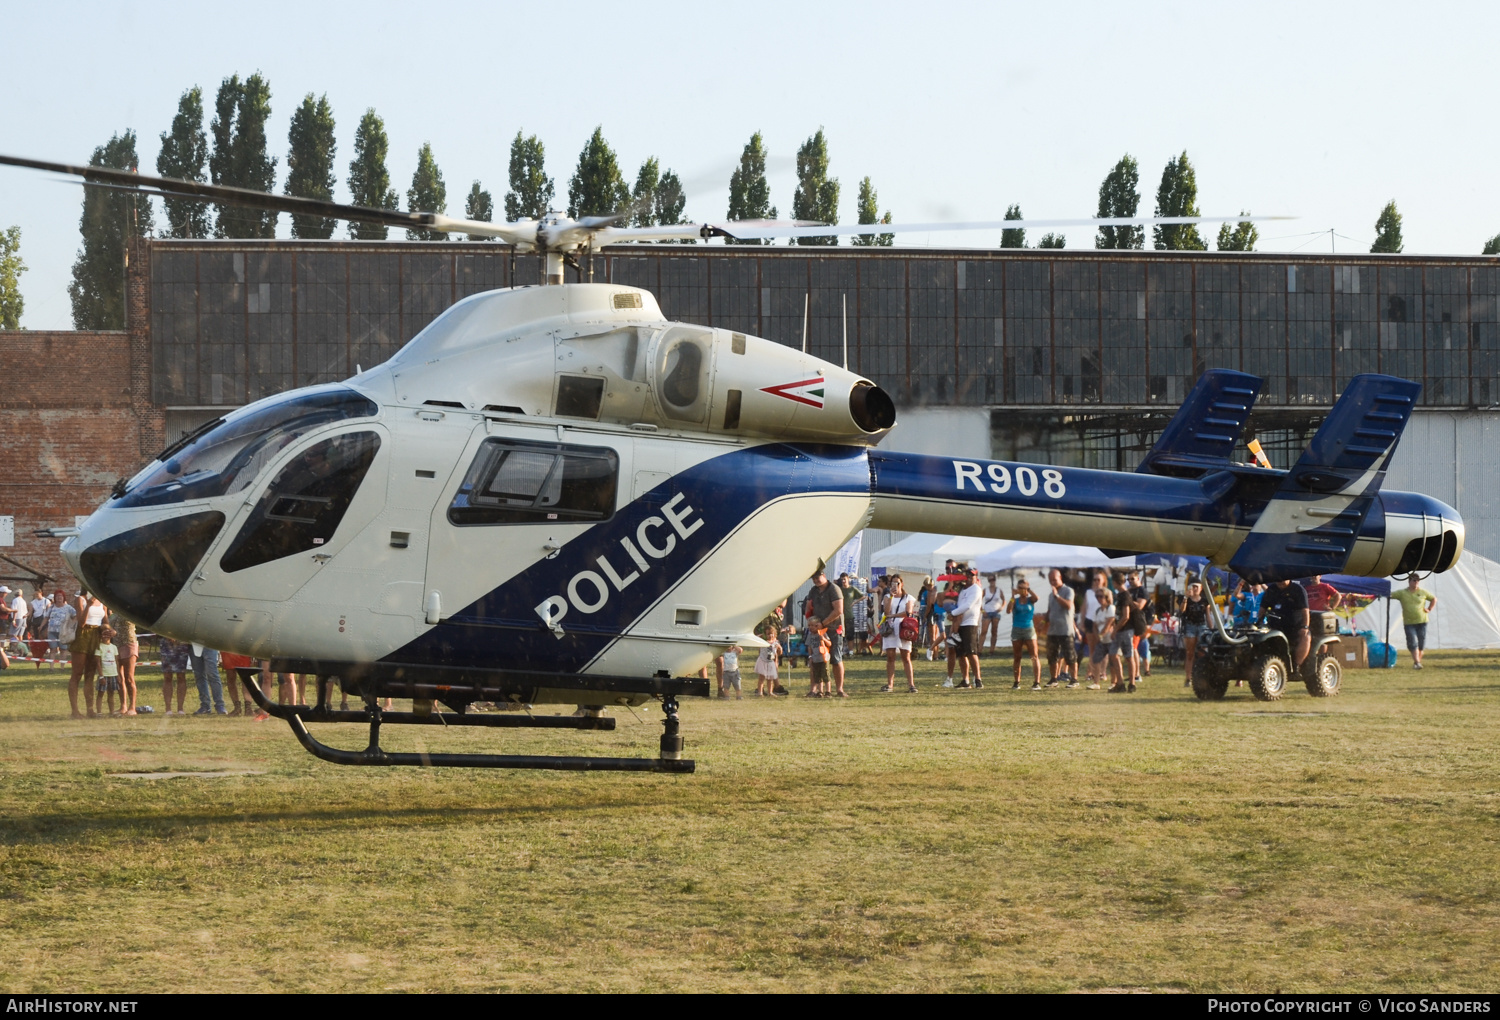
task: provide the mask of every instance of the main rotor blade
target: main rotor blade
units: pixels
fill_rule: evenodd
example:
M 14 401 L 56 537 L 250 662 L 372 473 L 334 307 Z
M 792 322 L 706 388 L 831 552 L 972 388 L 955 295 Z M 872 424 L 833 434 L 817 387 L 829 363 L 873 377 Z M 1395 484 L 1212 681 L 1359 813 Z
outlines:
M 734 221 L 723 221 L 703 226 L 716 234 L 741 239 L 881 234 L 907 232 L 931 233 L 953 231 L 1035 229 L 1065 227 L 1112 227 L 1233 222 L 1257 222 L 1293 219 L 1297 217 L 1278 215 L 1240 215 L 1230 216 L 1081 218 L 1073 219 L 1022 219 L 940 223 L 868 224 L 785 227 L 742 226 Z
M 407 212 L 255 191 L 250 189 L 145 175 L 113 168 L 65 164 L 0 155 L 0 165 L 10 165 L 81 177 L 90 182 L 154 196 L 190 199 L 228 205 L 403 227 L 496 237 L 521 245 L 536 243 L 536 223 L 498 224 L 454 219 L 427 212 Z

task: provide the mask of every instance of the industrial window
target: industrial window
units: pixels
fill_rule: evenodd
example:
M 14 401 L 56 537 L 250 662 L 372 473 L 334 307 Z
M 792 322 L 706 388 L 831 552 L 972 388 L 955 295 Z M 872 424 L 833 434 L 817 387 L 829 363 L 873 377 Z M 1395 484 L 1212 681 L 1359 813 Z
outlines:
M 449 520 L 457 525 L 583 521 L 605 520 L 614 513 L 619 458 L 612 449 L 489 438 L 482 446 L 449 508 Z
M 333 537 L 379 449 L 380 439 L 375 432 L 346 433 L 318 442 L 291 461 L 277 475 L 220 561 L 224 572 L 234 572 L 326 545 Z

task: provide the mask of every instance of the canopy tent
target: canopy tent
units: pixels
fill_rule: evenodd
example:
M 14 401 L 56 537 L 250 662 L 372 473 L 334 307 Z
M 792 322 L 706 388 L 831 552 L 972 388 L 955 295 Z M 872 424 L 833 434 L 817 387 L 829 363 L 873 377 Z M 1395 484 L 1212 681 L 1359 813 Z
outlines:
M 1136 556 L 1111 558 L 1096 547 L 1030 542 L 1007 541 L 998 543 L 995 547 L 968 562 L 982 573 L 992 573 L 1011 570 L 1060 568 L 1064 569 L 1098 567 L 1130 568 L 1136 565 Z
M 1435 596 L 1437 602 L 1429 618 L 1427 648 L 1476 649 L 1500 648 L 1500 579 L 1500 563 L 1465 551 L 1453 568 L 1443 574 L 1433 574 L 1421 580 L 1420 587 Z M 1356 630 L 1371 630 L 1400 650 L 1406 647 L 1399 604 L 1388 608 L 1385 600 L 1379 600 L 1357 614 L 1352 621 Z M 1403 580 L 1391 580 L 1392 588 L 1406 587 Z M 1324 579 L 1342 588 L 1334 578 Z
M 1342 592 L 1381 597 L 1388 596 L 1392 590 L 1392 583 L 1389 579 L 1360 577 L 1345 575 L 1324 575 L 1322 580 Z
M 997 547 L 1013 543 L 1001 540 L 923 533 L 916 533 L 870 555 L 871 568 L 879 568 L 886 572 L 897 572 L 912 575 L 939 575 L 948 559 L 973 564 L 982 555 Z

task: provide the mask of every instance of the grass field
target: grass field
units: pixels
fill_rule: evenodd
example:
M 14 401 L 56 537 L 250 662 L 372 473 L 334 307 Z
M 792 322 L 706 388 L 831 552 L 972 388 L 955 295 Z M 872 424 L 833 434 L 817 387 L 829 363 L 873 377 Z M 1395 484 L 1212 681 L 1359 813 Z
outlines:
M 516 990 L 1493 990 L 1500 978 L 1500 775 L 1500 655 L 1438 652 L 1426 669 L 1350 673 L 1341 697 L 1315 701 L 1298 688 L 1272 706 L 1233 690 L 1224 703 L 1198 704 L 1161 671 L 1131 697 L 1084 691 L 1012 692 L 997 674 L 984 692 L 937 692 L 938 669 L 921 662 L 922 693 L 882 695 L 872 659 L 851 667 L 851 701 L 688 701 L 682 714 L 696 776 L 348 769 L 306 756 L 282 723 L 215 718 L 66 719 L 65 678 L 19 665 L 0 678 L 0 985 L 13 991 Z M 390 730 L 388 748 L 655 755 L 657 714 L 640 724 L 625 711 L 615 734 Z M 146 780 L 115 777 L 130 771 L 244 772 L 256 774 Z M 362 730 L 323 726 L 328 742 L 362 748 Z M 148 672 L 141 702 L 160 706 L 160 687 Z

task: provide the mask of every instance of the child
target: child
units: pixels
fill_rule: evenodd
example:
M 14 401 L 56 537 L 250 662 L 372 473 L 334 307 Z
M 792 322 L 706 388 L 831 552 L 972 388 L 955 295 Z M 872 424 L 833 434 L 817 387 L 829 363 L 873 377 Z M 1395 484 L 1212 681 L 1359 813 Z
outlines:
M 723 683 L 721 689 L 726 693 L 722 696 L 727 696 L 727 689 L 732 686 L 735 691 L 735 700 L 742 700 L 742 684 L 739 663 L 739 654 L 742 650 L 742 646 L 734 645 L 721 654 Z
M 121 693 L 122 710 L 126 707 L 119 677 L 119 650 L 113 642 L 114 630 L 107 625 L 102 628 L 100 636 L 101 640 L 96 653 L 99 663 L 99 673 L 96 692 L 102 697 L 107 699 L 109 715 L 117 714 L 114 705 L 115 693 Z
M 807 654 L 810 673 L 810 689 L 807 697 L 829 697 L 831 692 L 830 681 L 829 661 L 831 646 L 825 627 L 815 626 L 815 621 L 810 621 L 804 632 L 807 645 Z
M 778 662 L 780 655 L 780 648 L 773 630 L 761 635 L 769 643 L 761 651 L 756 662 L 755 669 L 757 676 L 757 695 L 774 697 L 778 679 Z

